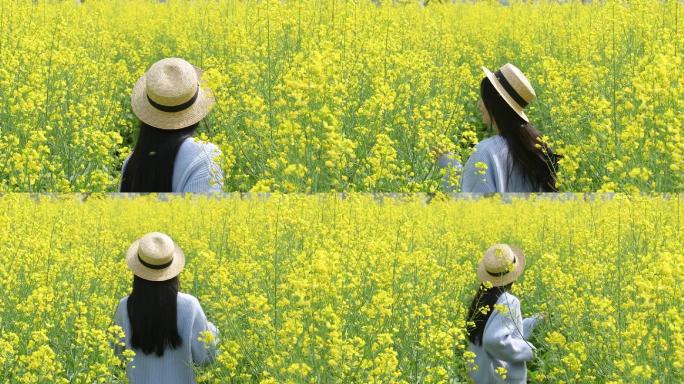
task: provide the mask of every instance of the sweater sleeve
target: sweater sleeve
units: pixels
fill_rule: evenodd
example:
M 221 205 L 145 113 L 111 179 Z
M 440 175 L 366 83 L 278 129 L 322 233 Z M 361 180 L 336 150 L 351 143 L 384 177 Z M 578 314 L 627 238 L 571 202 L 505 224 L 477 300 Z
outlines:
M 532 317 L 526 318 L 522 321 L 523 325 L 523 339 L 528 340 L 537 324 L 539 323 L 539 315 L 533 315 Z
M 511 295 L 506 295 L 506 300 L 501 304 L 507 307 L 506 313 L 502 313 L 498 310 L 494 310 L 486 326 L 483 337 L 483 346 L 485 350 L 497 359 L 509 362 L 522 362 L 532 360 L 534 346 L 523 339 L 523 326 L 520 312 L 519 301 Z
M 198 301 L 195 304 L 195 314 L 192 326 L 192 332 L 191 349 L 193 361 L 197 364 L 202 365 L 206 365 L 210 363 L 215 359 L 219 333 L 214 324 L 208 321 Z M 208 331 L 212 337 L 209 343 L 205 343 L 206 339 L 204 333 Z
M 462 164 L 457 160 L 452 157 L 453 153 L 449 152 L 440 156 L 437 162 L 438 169 L 446 168 L 446 170 L 443 176 L 442 186 L 445 192 L 454 192 L 457 188 L 451 183 L 452 173 L 454 170 L 459 171 L 462 169 Z
M 223 173 L 221 168 L 215 163 L 215 159 L 221 154 L 220 150 L 213 144 L 207 144 L 202 146 L 201 152 L 191 163 L 189 169 L 189 175 L 186 181 L 178 192 L 208 193 L 221 192 L 223 188 Z
M 497 168 L 492 162 L 487 150 L 483 146 L 478 145 L 475 151 L 470 157 L 463 168 L 461 185 L 463 192 L 478 193 L 492 193 L 497 192 L 496 179 Z M 483 166 L 487 167 L 483 169 Z
M 128 309 L 123 305 L 124 301 L 122 299 L 118 304 L 115 312 L 114 319 L 114 324 L 124 329 L 124 311 Z M 113 345 L 114 352 L 118 357 L 123 358 L 123 352 L 125 349 L 125 336 L 119 339 L 117 343 L 112 343 Z

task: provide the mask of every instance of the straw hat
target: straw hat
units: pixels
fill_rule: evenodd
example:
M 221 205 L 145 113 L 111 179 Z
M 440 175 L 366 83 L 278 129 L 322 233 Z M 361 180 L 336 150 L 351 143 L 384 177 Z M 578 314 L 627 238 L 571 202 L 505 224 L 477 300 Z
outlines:
M 478 267 L 477 274 L 480 281 L 485 282 L 489 281 L 494 286 L 503 286 L 514 282 L 522 273 L 525 267 L 525 257 L 521 250 L 506 244 L 495 244 L 486 251 L 483 258 Z
M 492 74 L 486 67 L 481 67 L 486 76 L 491 82 L 497 91 L 511 108 L 525 121 L 529 123 L 529 119 L 523 111 L 524 108 L 536 98 L 536 94 L 529 81 L 525 75 L 513 64 L 508 63 Z
M 178 275 L 185 265 L 185 258 L 183 252 L 168 235 L 158 232 L 152 232 L 135 241 L 129 248 L 126 257 L 126 261 L 130 270 L 137 276 L 143 279 L 151 281 L 161 281 L 168 280 Z
M 154 63 L 150 68 L 135 84 L 131 98 L 133 112 L 141 121 L 156 128 L 170 130 L 185 128 L 202 120 L 209 112 L 214 103 L 213 93 L 206 86 L 201 79 L 202 71 L 181 58 L 167 58 Z

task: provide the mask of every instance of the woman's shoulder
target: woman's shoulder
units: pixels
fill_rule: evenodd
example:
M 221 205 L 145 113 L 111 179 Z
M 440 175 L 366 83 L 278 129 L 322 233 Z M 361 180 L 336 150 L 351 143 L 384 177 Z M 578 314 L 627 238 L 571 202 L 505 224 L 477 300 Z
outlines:
M 497 305 L 498 304 L 509 306 L 515 306 L 519 307 L 520 303 L 520 300 L 514 295 L 509 292 L 505 292 L 500 295 L 500 296 L 497 301 Z
M 481 140 L 476 146 L 477 151 L 486 151 L 499 152 L 502 148 L 506 148 L 506 141 L 501 135 L 495 135 L 488 138 Z
M 210 142 L 197 139 L 193 137 L 190 137 L 184 141 L 179 149 L 179 155 L 195 156 L 201 154 L 214 155 L 220 153 L 219 148 L 214 144 Z
M 125 318 L 126 318 L 128 313 L 127 310 L 127 304 L 128 296 L 121 298 L 118 303 L 115 312 L 115 317 L 116 323 L 122 326 L 123 326 L 123 322 Z
M 126 307 L 128 298 L 128 296 L 124 296 L 126 297 L 121 298 L 118 303 L 117 306 L 117 310 L 121 310 L 121 309 Z
M 177 298 L 177 305 L 180 307 L 192 309 L 197 308 L 201 308 L 199 301 L 196 297 L 190 294 L 179 292 L 178 291 Z
M 471 158 L 472 161 L 478 161 L 490 164 L 494 158 L 500 158 L 502 154 L 507 154 L 507 145 L 504 138 L 499 135 L 496 135 L 482 140 L 475 146 L 475 150 Z

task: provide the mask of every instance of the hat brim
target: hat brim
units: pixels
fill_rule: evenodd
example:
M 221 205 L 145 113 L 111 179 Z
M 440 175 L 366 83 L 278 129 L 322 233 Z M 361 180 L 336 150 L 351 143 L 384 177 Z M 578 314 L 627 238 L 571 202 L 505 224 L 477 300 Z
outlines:
M 178 245 L 175 246 L 174 254 L 172 262 L 169 267 L 162 269 L 154 269 L 144 266 L 140 261 L 138 257 L 139 240 L 135 240 L 129 248 L 126 255 L 126 261 L 129 268 L 133 273 L 135 275 L 145 280 L 152 281 L 163 281 L 168 280 L 180 274 L 185 265 L 185 258 L 184 254 Z
M 131 104 L 133 112 L 142 122 L 159 129 L 170 130 L 182 129 L 197 123 L 207 116 L 215 102 L 213 94 L 202 79 L 203 70 L 195 67 L 200 84 L 196 101 L 188 108 L 182 111 L 176 112 L 164 112 L 152 106 L 147 97 L 145 75 L 141 76 L 136 83 L 133 89 L 131 97 Z
M 499 94 L 504 100 L 524 121 L 529 123 L 529 119 L 524 112 L 522 107 L 511 97 L 493 73 L 485 67 L 483 65 L 482 69 L 486 76 L 490 81 L 493 85 Z
M 526 261 L 524 253 L 518 247 L 510 246 L 516 257 L 516 266 L 514 270 L 502 276 L 491 276 L 486 270 L 483 262 L 480 262 L 477 271 L 477 276 L 481 282 L 490 282 L 495 287 L 504 286 L 514 282 L 519 278 L 525 269 Z

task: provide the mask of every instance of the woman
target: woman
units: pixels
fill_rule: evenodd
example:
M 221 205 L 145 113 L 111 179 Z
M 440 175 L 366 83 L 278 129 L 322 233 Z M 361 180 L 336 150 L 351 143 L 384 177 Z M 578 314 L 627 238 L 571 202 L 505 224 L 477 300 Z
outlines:
M 191 295 L 179 292 L 179 281 L 178 276 L 185 264 L 184 254 L 168 235 L 153 231 L 133 243 L 127 252 L 126 259 L 129 268 L 134 274 L 133 289 L 130 295 L 119 302 L 115 316 L 115 323 L 124 329 L 126 348 L 135 351 L 135 356 L 126 369 L 128 378 L 131 383 L 194 383 L 193 363 L 206 365 L 215 358 L 217 329 L 206 317 L 197 299 Z
M 133 152 L 124 162 L 120 190 L 124 192 L 218 192 L 222 190 L 223 177 L 222 171 L 215 161 L 220 152 L 215 145 L 196 141 L 192 137 L 201 120 L 208 114 L 214 103 L 212 93 L 201 81 L 202 72 L 183 59 L 175 58 L 166 58 L 152 65 L 148 72 L 139 79 L 134 88 L 131 99 L 133 112 L 140 120 L 139 136 Z
M 477 271 L 478 278 L 482 283 L 469 308 L 468 319 L 474 326 L 468 330 L 469 350 L 475 354 L 475 366 L 471 366 L 470 375 L 475 383 L 526 383 L 527 379 L 526 361 L 532 360 L 535 347 L 527 341 L 533 329 L 542 316 L 538 315 L 522 320 L 519 300 L 510 293 L 513 282 L 517 280 L 525 268 L 525 256 L 520 250 L 505 244 L 496 244 L 486 251 Z
M 498 192 L 550 192 L 557 191 L 556 182 L 556 170 L 559 157 L 544 143 L 540 141 L 540 134 L 530 122 L 523 109 L 537 97 L 529 81 L 517 67 L 509 63 L 494 73 L 483 67 L 486 77 L 481 81 L 480 88 L 481 98 L 478 103 L 483 123 L 489 126 L 497 134 L 478 143 L 474 152 L 462 169 L 461 186 L 463 192 L 489 193 Z M 461 166 L 457 161 L 450 158 L 451 154 L 443 154 L 438 160 L 438 167 L 457 170 Z M 443 185 L 447 191 L 454 190 L 446 177 Z

